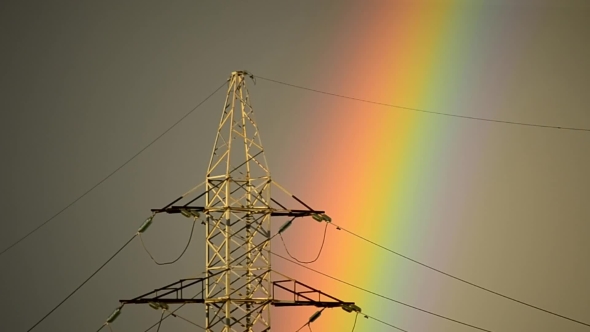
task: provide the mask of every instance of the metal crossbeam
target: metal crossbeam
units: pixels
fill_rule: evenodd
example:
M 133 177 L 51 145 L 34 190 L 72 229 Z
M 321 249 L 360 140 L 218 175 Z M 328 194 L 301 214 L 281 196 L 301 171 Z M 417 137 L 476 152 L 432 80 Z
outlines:
M 293 279 L 289 278 L 283 280 L 273 281 L 273 292 L 276 298 L 278 291 L 280 291 L 289 295 L 292 296 L 292 300 L 274 300 L 273 305 L 278 307 L 293 306 L 310 306 L 330 308 L 337 307 L 341 307 L 345 305 L 351 305 L 355 302 L 346 302 L 338 299 L 317 289 Z
M 161 209 L 151 209 L 152 212 L 157 213 L 180 214 L 183 210 L 188 211 L 193 211 L 201 213 L 219 212 L 227 209 L 223 207 L 208 209 L 202 206 L 186 206 L 182 205 L 180 206 L 173 206 Z M 272 216 L 302 217 L 311 216 L 315 214 L 322 214 L 326 212 L 322 210 L 313 210 L 291 209 L 271 209 L 270 214 Z M 268 213 L 268 208 L 240 208 L 230 207 L 229 210 L 239 212 L 248 212 L 252 214 L 261 214 Z
M 300 306 L 310 306 L 330 308 L 339 307 L 355 304 L 354 302 L 348 302 L 340 300 L 313 287 L 292 279 L 287 279 L 272 282 L 273 295 L 273 299 L 244 299 L 240 297 L 238 293 L 239 289 L 235 289 L 228 297 L 219 303 L 247 304 L 258 304 L 258 308 L 253 311 L 259 310 L 269 304 L 277 307 Z M 125 304 L 165 303 L 170 304 L 206 303 L 203 293 L 205 282 L 207 278 L 191 278 L 178 281 L 129 300 L 120 300 L 120 303 Z M 200 298 L 198 295 L 191 298 L 183 298 L 183 291 L 186 292 L 188 288 L 193 288 L 201 285 Z M 276 299 L 278 293 L 282 292 L 287 294 L 293 299 Z M 211 325 L 217 325 L 221 320 L 217 316 L 217 321 Z M 239 306 L 236 306 L 232 312 L 235 312 Z M 239 323 L 242 319 L 235 319 Z
M 194 278 L 190 279 L 184 279 L 157 289 L 129 300 L 120 300 L 120 304 L 143 304 L 153 302 L 166 303 L 170 304 L 175 303 L 204 303 L 204 298 L 201 296 L 201 298 L 183 298 L 183 290 L 195 285 L 200 284 L 202 289 L 201 294 L 203 291 L 203 282 L 204 278 Z M 169 295 L 174 295 L 175 297 L 170 298 Z

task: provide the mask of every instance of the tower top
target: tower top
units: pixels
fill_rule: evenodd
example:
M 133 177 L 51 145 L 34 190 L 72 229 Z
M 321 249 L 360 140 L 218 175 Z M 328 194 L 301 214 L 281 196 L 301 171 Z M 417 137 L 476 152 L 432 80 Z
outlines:
M 231 76 L 249 76 L 250 78 L 254 78 L 253 74 L 245 70 L 240 70 L 242 71 L 233 71 L 231 74 Z
M 241 71 L 233 71 L 231 76 L 228 80 L 228 88 L 208 169 L 207 174 L 207 179 L 240 179 L 246 181 L 251 185 L 257 181 L 269 182 L 270 174 L 265 157 L 259 130 L 254 118 L 254 111 L 251 105 L 245 77 L 255 78 L 249 71 Z M 241 192 L 245 187 L 235 188 Z

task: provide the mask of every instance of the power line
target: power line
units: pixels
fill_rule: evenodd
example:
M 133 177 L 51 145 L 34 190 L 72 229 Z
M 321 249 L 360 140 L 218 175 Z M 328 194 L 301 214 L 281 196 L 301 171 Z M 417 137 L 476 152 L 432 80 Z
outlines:
M 363 315 L 367 318 L 369 318 L 381 323 L 388 326 L 392 327 L 396 329 L 405 332 L 409 332 L 405 330 L 388 323 L 384 321 L 380 320 L 365 313 L 361 313 L 361 315 Z
M 500 120 L 486 118 L 461 115 L 432 111 L 396 105 L 379 102 L 358 98 L 348 96 L 305 87 L 284 82 L 259 76 L 256 76 L 256 78 L 287 86 L 331 96 L 341 98 L 377 105 L 401 109 L 418 112 L 438 115 L 472 120 L 506 124 L 543 128 L 590 132 L 590 128 L 569 127 L 565 127 L 550 125 L 546 125 L 523 122 Z
M 447 320 L 466 326 L 483 331 L 492 332 L 492 331 L 473 325 L 438 314 L 419 308 L 380 294 L 353 284 L 342 280 L 304 265 L 271 251 L 271 255 L 272 254 L 292 263 L 309 270 L 339 282 L 368 293 L 382 298 L 414 309 Z
M 125 162 L 88 190 L 65 207 L 41 224 L 12 244 L 1 252 L 0 251 L 0 256 L 12 248 L 31 235 L 68 209 L 107 180 L 124 167 L 152 145 L 171 130 L 192 113 L 221 89 L 226 83 L 225 81 L 224 83 L 192 109 L 177 121 L 138 152 Z
M 380 248 L 412 262 L 454 279 L 464 283 L 488 292 L 504 298 L 541 311 L 582 325 L 590 327 L 590 324 L 571 318 L 565 316 L 539 307 L 522 301 L 514 298 L 473 283 L 440 270 L 411 258 L 388 248 L 359 235 L 340 226 L 333 224 L 337 229 L 342 230 L 356 237 L 374 245 Z
M 320 317 L 321 313 L 326 309 L 325 307 L 320 310 L 314 313 L 308 320 L 308 321 L 297 330 L 294 332 L 298 332 L 301 330 L 306 326 L 308 327 L 311 332 L 311 323 L 315 321 L 316 319 Z
M 165 312 L 166 311 L 162 310 L 160 321 L 159 320 L 157 331 L 155 332 L 159 332 L 160 330 L 161 325 L 163 320 L 163 317 Z
M 117 255 L 138 235 L 135 234 L 114 254 L 83 282 L 73 291 L 42 318 L 29 329 L 26 331 L 29 332 L 33 330 L 33 329 L 43 321 L 64 303 L 72 296 L 82 287 L 93 277 Z
M 359 313 L 357 312 L 355 316 L 354 323 L 353 322 L 352 332 L 354 332 L 356 325 Z
M 446 116 L 475 120 L 517 125 L 555 129 L 582 131 L 590 132 L 590 129 L 585 128 L 565 127 L 518 122 L 490 119 L 477 117 L 465 116 L 419 109 L 401 106 L 378 102 L 337 94 L 292 84 L 280 81 L 259 76 L 256 78 L 296 88 L 336 97 L 368 103 L 413 111 Z M 590 324 L 556 313 L 516 299 L 470 282 L 437 269 L 428 265 L 415 260 L 385 247 L 347 230 L 335 225 L 337 227 L 351 234 L 392 253 L 437 272 L 462 282 L 483 290 L 518 303 L 573 322 L 590 327 Z
M 101 325 L 101 327 L 95 332 L 100 332 L 106 325 L 107 327 L 107 324 L 105 324 Z
M 304 327 L 309 326 L 310 322 L 309 324 L 309 321 L 308 321 L 298 329 L 294 332 L 298 332 L 301 331 Z
M 185 318 L 174 313 L 170 313 L 169 317 L 170 316 L 172 316 L 176 318 L 179 318 L 189 323 L 194 326 L 204 330 L 206 330 L 205 328 L 201 326 L 196 323 L 192 322 L 192 321 Z
M 148 328 L 143 332 L 148 332 L 159 324 L 161 324 L 161 322 L 165 320 L 173 314 L 179 310 L 187 304 L 188 303 L 184 303 L 179 306 L 179 307 L 172 311 L 168 313 L 167 314 L 167 315 L 162 318 L 157 322 L 152 325 L 152 326 Z M 202 294 L 203 291 L 200 291 L 200 292 L 193 296 L 191 299 L 193 299 Z
M 196 222 L 196 217 L 193 221 L 193 222 L 189 238 L 185 247 L 179 256 L 175 259 L 171 261 L 167 262 L 159 262 L 157 261 L 146 247 L 142 237 L 142 233 L 139 233 L 140 240 L 143 247 L 146 252 L 155 264 L 160 265 L 168 265 L 176 263 L 177 261 L 181 259 L 186 252 L 192 241 L 192 237 L 193 235 Z
M 382 324 L 386 325 L 403 332 L 410 332 L 408 331 L 393 325 L 381 320 L 371 316 L 363 312 L 356 312 L 356 313 L 352 329 L 352 332 L 354 332 L 359 314 L 363 316 L 368 319 L 372 319 Z
M 313 260 L 307 261 L 303 261 L 296 258 L 290 253 L 288 249 L 284 239 L 281 233 L 277 233 L 279 234 L 285 250 L 290 257 L 300 263 L 306 264 L 310 264 L 316 262 L 319 258 L 323 250 L 325 242 L 327 231 L 328 224 L 326 223 L 324 231 L 323 238 L 321 245 L 321 246 L 317 255 Z
M 309 326 L 309 323 L 307 322 L 303 325 L 297 330 L 294 332 L 298 332 L 301 331 L 304 327 Z

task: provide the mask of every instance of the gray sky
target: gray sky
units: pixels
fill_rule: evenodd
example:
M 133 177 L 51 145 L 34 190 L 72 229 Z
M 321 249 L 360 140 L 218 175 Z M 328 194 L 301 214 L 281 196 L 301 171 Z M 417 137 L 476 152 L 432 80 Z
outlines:
M 0 126 L 2 155 L 0 249 L 6 247 L 70 203 L 155 138 L 221 84 L 233 70 L 248 69 L 255 74 L 320 89 L 354 96 L 362 77 L 353 66 L 342 72 L 322 54 L 347 54 L 347 35 L 366 21 L 349 14 L 353 2 L 319 1 L 286 2 L 124 1 L 3 1 L 0 5 L 0 69 Z M 590 183 L 590 133 L 529 129 L 434 118 L 472 143 L 456 148 L 464 157 L 446 164 L 461 166 L 481 157 L 488 164 L 482 176 L 492 178 L 478 204 L 465 210 L 487 209 L 485 221 L 474 222 L 453 224 L 467 230 L 453 239 L 428 238 L 431 246 L 461 251 L 460 258 L 438 266 L 447 271 L 472 278 L 539 305 L 587 322 L 590 291 L 587 258 L 590 209 L 588 202 Z M 2 257 L 0 324 L 5 331 L 25 331 L 88 276 L 133 234 L 151 208 L 163 205 L 203 180 L 222 104 L 220 93 L 97 189 Z M 511 95 L 477 109 L 440 110 L 461 114 L 590 128 L 588 102 L 590 7 L 586 3 L 570 1 L 560 6 L 521 1 L 515 6 L 497 4 L 515 34 L 530 29 L 525 18 L 541 11 L 549 24 L 537 26 L 533 47 L 538 57 L 524 58 L 511 78 L 501 77 L 497 82 L 511 83 Z M 43 323 L 35 331 L 95 331 L 123 297 L 129 298 L 181 278 L 197 276 L 203 269 L 203 231 L 197 227 L 194 242 L 180 264 L 158 268 L 135 242 Z M 346 138 L 302 135 L 298 144 L 293 143 L 298 133 L 305 133 L 310 123 L 327 117 L 306 93 L 260 81 L 250 91 L 273 175 L 305 195 L 306 187 L 289 168 L 293 156 L 313 158 L 306 147 L 329 141 L 337 150 L 346 145 Z M 447 300 L 453 303 L 451 316 L 498 331 L 585 331 L 589 329 L 494 298 L 482 307 L 473 304 L 485 295 L 474 291 L 453 292 L 455 286 L 443 286 L 446 297 L 429 308 L 444 313 Z M 166 261 L 182 250 L 189 225 L 173 218 L 153 226 L 146 237 L 156 256 Z M 117 320 L 114 331 L 142 331 L 159 318 L 148 308 L 133 307 Z M 470 329 L 435 320 L 417 312 L 406 311 L 408 331 L 466 331 Z M 298 312 L 287 325 L 275 320 L 273 330 L 286 331 L 308 318 L 308 312 Z M 321 105 L 338 124 L 337 108 L 349 102 L 327 99 Z M 161 331 L 192 331 L 190 325 L 170 319 Z M 496 58 L 509 55 L 513 46 L 509 34 L 503 46 L 494 50 Z M 185 316 L 203 324 L 202 306 L 185 311 Z M 476 142 L 483 131 L 493 143 L 485 154 Z M 383 326 L 366 324 L 356 331 L 387 331 Z M 385 2 L 368 1 L 362 5 L 376 12 Z M 319 166 L 299 161 L 307 175 Z M 502 246 L 492 245 L 492 238 L 502 239 Z M 474 92 L 481 97 L 491 92 L 480 89 Z M 425 281 L 445 277 L 430 274 Z M 410 270 L 425 276 L 425 270 Z

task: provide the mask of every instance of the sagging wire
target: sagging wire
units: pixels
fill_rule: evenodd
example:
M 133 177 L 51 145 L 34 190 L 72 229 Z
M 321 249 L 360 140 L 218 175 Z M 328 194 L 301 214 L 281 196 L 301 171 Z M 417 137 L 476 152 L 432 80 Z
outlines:
M 156 264 L 160 265 L 171 264 L 179 260 L 183 256 L 187 249 L 190 243 L 194 229 L 194 225 L 199 214 L 195 215 L 190 215 L 194 217 L 193 228 L 187 245 L 179 257 L 175 260 L 171 262 L 162 263 L 156 262 L 145 246 L 141 237 L 141 236 L 151 225 L 155 216 L 155 212 L 143 222 L 131 239 L 104 264 L 89 278 L 81 285 L 76 289 L 76 291 L 82 286 L 103 267 L 113 258 L 124 248 L 136 237 L 139 236 L 141 240 L 142 244 L 144 248 L 148 254 Z M 111 331 L 113 331 L 110 324 L 115 321 L 120 314 L 124 304 L 119 307 L 108 317 L 106 321 L 96 332 L 101 331 L 105 326 Z M 29 331 L 33 329 L 38 323 L 34 326 Z M 160 324 L 163 319 L 161 317 Z M 186 216 L 185 212 L 182 214 Z M 74 294 L 72 293 L 70 296 Z M 62 303 L 66 301 L 64 300 Z
M 313 263 L 317 261 L 321 255 L 325 242 L 327 231 L 328 223 L 331 223 L 332 219 L 325 214 L 312 214 L 312 218 L 318 222 L 326 222 L 324 233 L 321 246 L 317 255 L 313 260 L 309 261 L 303 261 L 298 259 L 292 255 L 289 251 L 282 234 L 287 228 L 291 226 L 293 221 L 296 218 L 293 218 L 281 226 L 277 234 L 279 234 L 286 252 L 293 259 L 300 263 L 304 264 L 308 264 Z
M 187 303 L 184 303 L 174 310 L 166 315 L 160 320 L 162 321 L 166 319 L 172 315 L 172 316 L 176 318 L 180 318 L 204 330 L 206 330 L 205 328 L 180 316 L 174 314 L 183 307 Z M 244 253 L 234 260 L 236 261 L 247 255 L 249 253 L 262 247 L 267 243 L 271 241 L 274 237 L 278 235 L 277 233 L 259 244 L 248 251 Z M 143 332 L 148 332 L 159 324 L 161 323 L 157 322 L 151 326 Z M 202 290 L 194 296 L 190 299 L 193 299 L 202 294 Z M 228 271 L 228 269 L 225 270 L 217 273 Z
M 100 267 L 88 278 L 61 302 L 55 307 L 32 327 L 27 332 L 32 330 L 66 301 L 83 286 L 127 246 L 130 244 L 133 239 L 139 235 L 140 237 L 151 225 L 156 214 L 154 213 L 144 221 L 133 236 L 114 254 Z M 98 332 L 102 330 L 106 326 L 111 332 L 112 330 L 110 325 L 119 316 L 124 305 L 121 305 L 108 317 L 106 321 L 97 331 Z M 187 217 L 194 217 L 194 221 L 199 217 L 198 212 L 185 210 L 184 209 L 180 212 Z M 274 236 L 248 251 L 251 252 L 271 240 Z M 159 322 L 146 330 L 146 332 L 162 322 L 168 316 L 161 318 Z M 194 229 L 194 223 L 193 224 L 193 230 L 191 230 L 191 235 L 189 239 L 189 245 Z M 172 312 L 169 314 L 172 314 L 183 306 L 184 304 Z M 181 255 L 177 260 L 186 252 L 186 247 Z M 201 292 L 196 295 L 193 298 L 201 294 Z M 240 258 L 244 255 L 244 253 Z
M 279 233 L 282 242 L 286 252 L 290 257 L 300 263 L 304 264 L 308 264 L 316 262 L 319 258 L 323 250 L 323 249 L 325 242 L 327 231 L 328 224 L 326 223 L 323 236 L 322 242 L 319 251 L 314 259 L 309 261 L 304 261 L 300 260 L 295 257 L 290 253 L 283 237 L 282 234 Z
M 144 242 L 142 237 L 142 233 L 150 226 L 156 214 L 154 214 L 148 218 L 140 228 L 137 233 L 139 236 L 142 245 L 144 249 L 154 263 L 161 266 L 164 265 L 174 264 L 183 257 L 191 243 L 193 235 L 196 222 L 199 216 L 198 212 L 185 210 L 184 209 L 180 211 L 184 216 L 193 218 L 193 222 L 190 233 L 189 238 L 186 245 L 180 255 L 175 259 L 171 261 L 167 262 L 158 262 L 147 248 Z
M 303 261 L 298 259 L 292 255 L 289 251 L 284 239 L 281 234 L 281 239 L 286 252 L 291 258 L 300 263 L 304 264 L 308 264 L 313 263 L 317 261 L 321 255 L 325 242 L 327 231 L 327 225 L 332 222 L 332 218 L 324 213 L 321 214 L 313 213 L 314 211 L 310 206 L 306 204 L 296 196 L 291 193 L 275 181 L 273 179 L 272 183 L 276 186 L 282 191 L 300 203 L 312 212 L 311 217 L 318 222 L 326 222 L 326 226 L 324 230 L 324 233 L 321 246 L 319 251 L 317 255 L 313 260 L 309 261 Z M 283 225 L 279 231 L 279 235 L 290 226 L 293 220 L 292 219 Z M 281 204 L 275 201 L 279 205 L 284 208 Z

